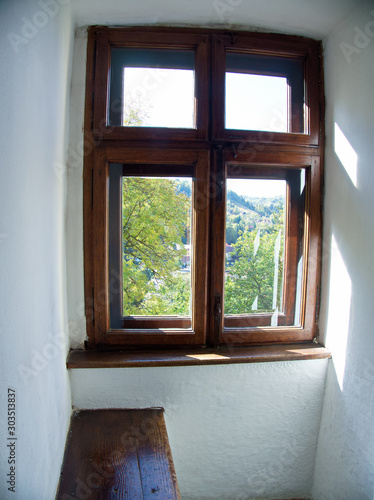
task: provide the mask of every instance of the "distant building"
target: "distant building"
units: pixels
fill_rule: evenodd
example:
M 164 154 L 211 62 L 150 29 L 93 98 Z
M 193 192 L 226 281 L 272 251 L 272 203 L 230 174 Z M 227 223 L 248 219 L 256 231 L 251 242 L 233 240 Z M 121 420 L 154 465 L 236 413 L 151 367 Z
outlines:
M 234 247 L 226 243 L 226 257 L 228 261 L 231 261 L 232 259 L 232 252 L 234 251 Z

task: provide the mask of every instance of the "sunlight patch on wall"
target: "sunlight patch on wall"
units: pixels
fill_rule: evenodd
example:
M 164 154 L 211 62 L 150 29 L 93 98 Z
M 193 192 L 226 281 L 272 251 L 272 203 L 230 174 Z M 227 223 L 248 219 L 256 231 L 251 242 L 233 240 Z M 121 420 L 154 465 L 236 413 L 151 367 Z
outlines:
M 335 122 L 334 144 L 335 152 L 346 171 L 352 182 L 355 187 L 357 187 L 357 169 L 358 157 L 355 151 L 344 134 Z
M 331 262 L 328 317 L 326 345 L 332 352 L 332 357 L 340 389 L 343 390 L 343 385 L 345 366 L 350 317 L 351 297 L 352 283 L 334 235 L 333 234 L 331 242 Z

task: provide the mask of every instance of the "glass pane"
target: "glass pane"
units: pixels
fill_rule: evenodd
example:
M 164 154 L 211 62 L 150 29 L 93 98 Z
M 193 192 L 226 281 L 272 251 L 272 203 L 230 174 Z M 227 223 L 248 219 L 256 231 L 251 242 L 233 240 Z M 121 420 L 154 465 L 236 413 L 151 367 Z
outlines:
M 226 56 L 225 126 L 227 129 L 246 130 L 254 130 L 276 132 L 308 133 L 305 116 L 306 108 L 304 90 L 304 77 L 303 60 L 297 59 L 228 52 Z
M 288 86 L 286 77 L 278 77 L 253 74 L 227 72 L 226 77 L 226 128 L 232 129 L 288 132 Z
M 123 293 L 123 316 L 160 316 L 169 315 L 190 316 L 191 282 L 191 259 L 192 255 L 191 234 L 192 178 L 178 179 L 174 178 L 122 177 L 122 203 Z
M 276 314 L 283 312 L 284 255 L 286 229 L 285 222 L 286 180 L 245 179 L 227 179 L 226 221 L 226 256 L 224 306 L 225 315 L 233 315 L 267 313 Z
M 124 68 L 124 99 L 123 126 L 141 126 L 187 128 L 192 128 L 194 120 L 194 74 L 193 70 L 138 68 Z
M 111 125 L 120 125 L 130 127 L 140 127 L 193 128 L 195 124 L 194 95 L 194 51 L 143 50 L 137 49 L 112 49 L 110 87 L 110 102 L 109 117 Z

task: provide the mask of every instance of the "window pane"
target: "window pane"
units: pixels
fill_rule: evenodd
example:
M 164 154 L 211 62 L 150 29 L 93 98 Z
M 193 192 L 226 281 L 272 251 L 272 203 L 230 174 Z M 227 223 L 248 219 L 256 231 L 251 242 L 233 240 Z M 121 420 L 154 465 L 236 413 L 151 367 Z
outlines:
M 288 132 L 288 87 L 286 78 L 242 73 L 235 73 L 227 72 L 226 77 L 226 128 L 233 129 Z
M 177 179 L 173 178 L 123 177 L 122 182 L 122 239 L 123 257 L 122 261 L 123 271 L 123 316 L 163 316 L 167 315 L 190 316 L 191 280 L 191 202 L 192 182 L 191 178 Z
M 276 314 L 283 312 L 283 289 L 284 275 L 285 235 L 286 231 L 285 218 L 286 180 L 242 179 L 227 179 L 226 221 L 226 256 L 224 306 L 225 315 L 233 315 L 267 313 Z
M 141 126 L 187 128 L 192 128 L 194 120 L 194 74 L 193 70 L 138 68 L 124 68 L 124 99 L 123 126 Z
M 109 116 L 111 125 L 120 125 L 130 127 L 140 127 L 193 128 L 195 123 L 194 106 L 194 51 L 178 51 L 127 49 L 112 49 L 110 89 L 110 103 Z
M 304 93 L 304 73 L 302 60 L 279 57 L 234 53 L 227 52 L 226 58 L 225 124 L 227 129 L 301 133 L 306 133 L 304 124 L 306 108 Z

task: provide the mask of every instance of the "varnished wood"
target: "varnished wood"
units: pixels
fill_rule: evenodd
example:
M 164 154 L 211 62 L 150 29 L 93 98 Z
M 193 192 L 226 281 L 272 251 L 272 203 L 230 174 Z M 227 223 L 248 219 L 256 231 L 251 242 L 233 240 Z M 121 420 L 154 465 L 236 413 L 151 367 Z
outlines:
M 89 498 L 93 500 L 143 500 L 160 499 L 180 500 L 180 496 L 162 409 L 149 409 L 145 410 L 88 410 L 73 412 L 56 500 L 66 500 L 78 498 Z
M 297 276 L 297 265 L 300 257 L 299 253 L 300 241 L 303 237 L 304 226 L 299 232 L 299 223 L 303 218 L 303 205 L 299 204 L 300 192 L 300 173 L 295 165 L 286 167 L 279 164 L 275 167 L 267 165 L 260 166 L 254 166 L 250 164 L 236 162 L 226 164 L 226 178 L 261 179 L 282 179 L 287 181 L 287 191 L 285 211 L 286 220 L 285 224 L 286 230 L 284 269 L 283 301 L 284 313 L 279 314 L 277 326 L 287 326 L 292 327 L 294 323 Z M 253 338 L 253 333 L 259 334 L 258 327 L 271 326 L 272 314 L 252 314 L 224 316 L 224 323 L 225 339 L 240 335 L 241 342 L 248 341 Z M 218 258 L 220 262 L 224 257 L 219 254 Z M 295 332 L 293 330 L 291 339 L 294 339 Z M 277 333 L 283 335 L 282 329 Z M 248 329 L 257 328 L 253 332 Z M 246 329 L 249 335 L 246 337 Z M 275 336 L 274 341 L 278 340 Z
M 156 30 L 151 33 L 147 30 L 131 30 L 100 27 L 98 28 L 92 27 L 89 33 L 96 41 L 96 63 L 94 121 L 94 129 L 98 130 L 102 139 L 126 139 L 130 141 L 140 140 L 144 141 L 177 140 L 188 141 L 208 139 L 209 106 L 209 87 L 206 83 L 209 77 L 210 39 L 204 34 L 185 32 L 183 36 L 177 36 L 175 31 Z M 174 50 L 193 50 L 195 54 L 195 97 L 198 114 L 194 128 L 188 129 L 168 129 L 157 127 L 103 127 L 107 122 L 108 75 L 110 68 L 110 50 L 113 47 L 140 48 L 152 48 Z
M 218 345 L 223 326 L 223 303 L 224 299 L 223 294 L 225 261 L 225 240 L 226 192 L 224 152 L 219 148 L 212 151 L 211 188 L 212 195 L 210 213 L 210 245 L 209 249 L 210 267 L 209 283 L 210 289 L 209 316 L 209 337 L 210 345 Z
M 91 368 L 113 368 L 136 367 L 169 366 L 207 365 L 216 364 L 247 363 L 287 361 L 307 359 L 322 359 L 331 357 L 330 351 L 322 346 L 314 343 L 264 345 L 245 347 L 222 347 L 211 349 L 168 350 L 116 351 L 99 352 L 95 351 L 71 351 L 68 357 L 67 364 L 68 369 Z
M 215 83 L 213 89 L 213 139 L 238 143 L 242 141 L 254 140 L 259 131 L 235 130 L 224 129 L 224 110 L 222 106 L 225 98 L 225 75 L 226 69 L 225 60 L 226 52 L 242 54 L 248 54 L 270 56 L 281 58 L 299 59 L 304 67 L 305 93 L 306 104 L 308 111 L 306 115 L 308 133 L 291 133 L 261 132 L 262 140 L 271 143 L 289 143 L 303 145 L 318 145 L 320 138 L 319 130 L 320 118 L 318 77 L 319 78 L 318 60 L 321 44 L 316 41 L 304 38 L 299 38 L 280 36 L 273 34 L 260 34 L 236 32 L 231 34 L 219 33 L 213 37 L 213 78 Z M 299 107 L 293 111 L 295 115 L 301 116 L 303 112 L 301 99 L 298 95 L 292 104 Z M 299 132 L 301 129 L 297 119 L 292 121 L 292 132 Z
M 93 107 L 94 63 L 95 41 L 94 37 L 88 37 L 87 52 L 86 82 L 85 105 L 84 136 L 84 143 L 91 146 L 84 157 L 83 180 L 83 215 L 84 225 L 83 229 L 84 253 L 84 276 L 85 298 L 85 313 L 88 339 L 87 346 L 92 348 L 95 344 L 95 337 L 93 321 L 93 299 L 94 277 L 94 267 L 93 252 L 86 249 L 92 248 L 93 236 L 94 233 L 93 228 L 92 207 L 93 201 L 93 156 L 92 119 Z
M 309 233 L 309 238 L 307 251 L 308 261 L 308 267 L 305 271 L 306 275 L 306 286 L 304 306 L 305 306 L 305 328 L 311 332 L 311 336 L 318 336 L 318 304 L 320 293 L 321 265 L 322 231 L 322 213 L 321 209 L 322 201 L 322 185 L 321 162 L 319 158 L 313 160 L 311 172 L 311 185 L 309 205 L 310 206 L 308 219 Z
M 192 228 L 194 228 L 192 237 L 193 251 L 193 260 L 192 264 L 193 268 L 192 279 L 192 307 L 193 329 L 197 332 L 201 332 L 199 338 L 201 346 L 207 344 L 208 318 L 208 265 L 209 215 L 210 203 L 211 201 L 209 187 L 210 159 L 209 152 L 198 152 L 197 157 L 196 172 L 193 184 Z
M 117 348 L 124 347 L 133 348 L 146 347 L 155 348 L 160 347 L 165 348 L 169 348 L 177 346 L 183 347 L 190 346 L 199 346 L 204 345 L 204 340 L 201 341 L 202 332 L 191 329 L 159 328 L 149 325 L 149 328 L 115 329 L 108 329 L 102 335 L 97 345 L 98 348 Z
M 274 327 L 268 326 L 262 327 L 253 327 L 245 328 L 241 327 L 237 328 L 224 328 L 224 329 L 220 338 L 220 346 L 229 346 L 232 348 L 243 345 L 248 346 L 254 344 L 284 342 L 284 343 L 301 342 L 310 342 L 312 332 L 304 327 L 303 329 L 302 327 L 278 326 Z
M 300 201 L 301 196 L 300 191 L 300 171 L 294 171 L 292 170 L 288 172 L 287 179 L 288 185 L 286 219 L 286 228 L 287 234 L 285 244 L 284 277 L 284 281 L 283 300 L 285 313 L 287 320 L 287 325 L 294 325 L 295 313 L 298 268 L 297 268 L 299 260 L 302 255 L 300 248 L 300 242 L 303 238 L 305 233 L 303 224 L 305 207 Z
M 122 321 L 122 328 L 135 330 L 138 329 L 146 329 L 155 328 L 155 325 L 157 325 L 162 329 L 192 329 L 192 323 L 190 317 L 171 317 L 167 316 L 155 317 L 140 316 L 138 317 L 124 317 Z
M 94 133 L 99 135 L 101 139 L 104 135 L 104 128 L 107 124 L 107 99 L 109 84 L 107 76 L 109 74 L 110 66 L 110 48 L 108 44 L 108 37 L 106 33 L 95 36 L 95 57 L 96 55 L 94 70 L 94 84 L 93 107 L 93 116 L 92 120 Z
M 245 328 L 252 328 L 265 327 L 271 325 L 272 313 L 254 313 L 256 314 L 225 315 L 224 320 L 224 326 L 225 330 L 232 328 L 236 332 L 238 327 Z M 288 317 L 284 313 L 280 313 L 277 317 L 277 326 L 290 326 L 290 322 Z
M 93 237 L 93 245 L 86 249 L 88 254 L 93 253 L 93 315 L 94 323 L 90 330 L 94 333 L 95 345 L 108 346 L 128 345 L 132 347 L 143 345 L 168 347 L 172 344 L 182 346 L 194 344 L 200 346 L 206 344 L 207 286 L 208 213 L 210 200 L 208 170 L 209 172 L 208 152 L 184 151 L 155 151 L 120 148 L 107 149 L 97 149 L 94 154 L 93 194 L 95 201 L 92 205 L 90 216 L 95 230 Z M 193 179 L 192 214 L 192 222 L 194 229 L 192 236 L 192 244 L 194 248 L 192 269 L 193 299 L 192 315 L 190 324 L 183 319 L 166 320 L 162 326 L 160 319 L 151 320 L 151 318 L 123 320 L 123 330 L 110 328 L 109 283 L 108 221 L 109 205 L 109 163 L 113 160 L 122 164 L 123 174 L 127 172 L 134 176 L 143 170 L 149 173 L 164 175 L 169 168 L 171 174 L 174 165 L 179 173 L 191 175 Z
M 299 152 L 278 157 L 276 165 L 264 163 L 266 159 L 273 160 L 273 152 L 269 153 L 265 147 L 259 151 L 255 161 L 251 160 L 252 153 L 238 153 L 234 161 L 227 161 L 227 178 L 245 178 L 284 179 L 288 182 L 287 220 L 286 224 L 287 234 L 285 249 L 284 314 L 279 316 L 278 327 L 270 328 L 272 315 L 254 314 L 231 316 L 224 316 L 223 326 L 219 330 L 218 341 L 216 337 L 213 344 L 228 345 L 245 345 L 264 342 L 291 342 L 312 340 L 317 334 L 317 330 L 313 325 L 316 304 L 319 264 L 318 249 L 315 245 L 311 248 L 310 243 L 314 238 L 318 244 L 320 232 L 320 186 L 317 179 L 320 179 L 318 156 L 303 155 Z M 213 246 L 211 257 L 212 270 L 216 270 L 224 260 L 224 250 L 225 208 L 223 202 L 214 201 L 214 218 L 211 241 Z M 297 278 L 298 274 L 297 265 L 302 254 L 304 258 L 303 287 L 301 294 L 301 328 L 294 328 L 294 322 Z M 224 287 L 223 274 L 217 273 L 212 276 L 211 304 L 217 295 L 222 297 Z M 307 196 L 306 204 L 304 192 L 300 194 L 299 171 L 302 167 L 305 171 Z M 307 293 L 305 286 L 308 277 L 311 285 Z M 232 158 L 232 153 L 225 151 L 225 158 Z M 214 322 L 209 327 L 214 330 Z M 309 258 L 311 265 L 307 264 Z M 313 220 L 313 225 L 308 223 Z M 219 164 L 216 158 L 215 163 Z M 313 192 L 314 196 L 309 195 Z
M 109 189 L 109 168 L 103 151 L 95 151 L 94 160 L 93 195 L 94 199 L 93 206 L 93 224 L 95 228 L 93 242 L 94 268 L 94 289 L 93 293 L 94 309 L 94 317 L 95 339 L 97 344 L 101 341 L 104 333 L 108 330 L 110 325 L 109 314 L 109 283 L 108 276 L 109 272 L 108 231 L 108 225 L 109 205 L 108 201 Z
M 324 112 L 321 43 L 306 38 L 274 34 L 167 28 L 122 28 L 94 27 L 89 29 L 85 121 L 85 143 L 91 147 L 86 149 L 84 168 L 84 233 L 86 309 L 88 348 L 155 347 L 165 348 L 207 345 L 306 341 L 318 336 L 318 311 L 321 265 L 321 239 L 322 229 L 321 206 L 323 183 Z M 146 319 L 115 330 L 110 329 L 108 279 L 108 166 L 110 162 L 145 166 L 153 171 L 153 166 L 192 165 L 194 170 L 193 207 L 194 241 L 192 326 L 180 323 L 157 325 Z M 250 165 L 253 171 L 264 172 L 271 178 L 278 178 L 293 169 L 305 168 L 310 183 L 305 205 L 306 209 L 303 254 L 305 258 L 301 328 L 280 326 L 277 330 L 266 327 L 263 317 L 251 328 L 238 331 L 230 319 L 225 329 L 222 317 L 215 319 L 215 300 L 223 303 L 225 207 L 223 185 L 221 201 L 217 199 L 217 180 L 227 166 L 234 168 L 243 164 Z M 107 122 L 107 97 L 111 47 L 187 49 L 195 51 L 195 87 L 197 108 L 195 129 L 176 129 L 110 126 Z M 292 133 L 224 130 L 224 82 L 226 49 L 231 52 L 297 59 L 304 63 L 308 130 L 301 132 L 300 95 L 294 95 L 291 107 L 299 110 L 292 118 Z M 300 254 L 296 250 L 302 238 L 292 228 L 286 259 L 294 269 L 294 262 Z M 295 280 L 286 280 L 286 298 L 294 295 Z M 291 224 L 296 225 L 294 215 Z

